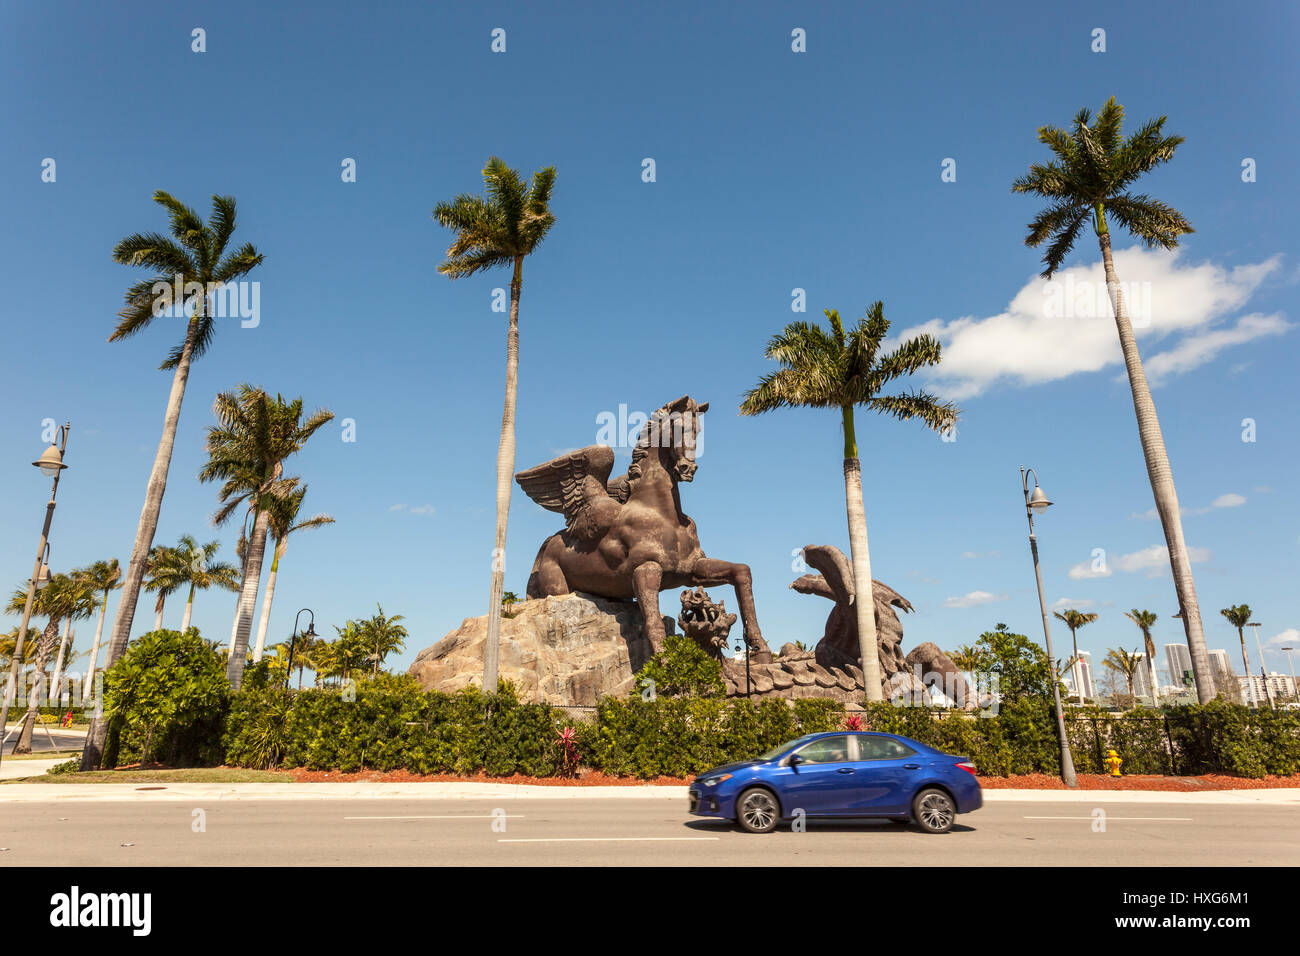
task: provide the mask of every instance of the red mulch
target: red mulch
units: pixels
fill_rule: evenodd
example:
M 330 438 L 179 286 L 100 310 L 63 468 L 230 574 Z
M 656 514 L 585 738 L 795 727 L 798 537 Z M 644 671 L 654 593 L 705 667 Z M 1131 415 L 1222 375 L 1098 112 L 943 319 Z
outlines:
M 1300 775 L 1272 776 L 1256 779 L 1214 774 L 1201 776 L 1184 777 L 1149 775 L 1138 775 L 1115 777 L 1097 774 L 1079 774 L 1078 789 L 1086 790 L 1194 792 L 1198 791 L 1282 788 L 1300 788 Z M 1059 777 L 1042 774 L 1031 774 L 1011 777 L 980 777 L 980 784 L 987 789 L 1028 789 L 1061 790 L 1067 789 Z
M 691 778 L 660 777 L 649 779 L 611 776 L 585 769 L 578 778 L 540 778 L 517 774 L 495 777 L 480 773 L 469 775 L 436 774 L 423 775 L 404 770 L 383 772 L 367 771 L 348 773 L 295 769 L 290 771 L 296 782 L 460 782 L 518 784 L 550 786 L 635 786 L 644 785 L 679 786 L 689 783 Z M 1198 791 L 1300 787 L 1300 774 L 1253 779 L 1221 775 L 1186 777 L 1135 775 L 1116 778 L 1106 775 L 1083 774 L 1078 776 L 1078 790 L 1130 790 L 1188 792 Z M 980 783 L 985 789 L 1066 789 L 1059 777 L 1039 774 L 1009 777 L 979 777 Z

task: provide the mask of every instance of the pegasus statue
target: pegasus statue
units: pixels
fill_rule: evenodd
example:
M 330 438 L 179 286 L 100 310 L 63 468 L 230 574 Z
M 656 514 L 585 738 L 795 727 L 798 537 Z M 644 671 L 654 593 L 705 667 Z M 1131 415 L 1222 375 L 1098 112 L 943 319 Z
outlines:
M 645 634 L 656 653 L 662 649 L 666 633 L 658 602 L 660 590 L 730 585 L 735 591 L 745 640 L 755 661 L 772 659 L 756 619 L 751 571 L 748 565 L 707 557 L 701 548 L 695 522 L 682 511 L 679 483 L 693 481 L 700 418 L 710 407 L 685 396 L 656 410 L 639 433 L 628 472 L 611 480 L 615 452 L 608 446 L 592 445 L 516 474 L 517 483 L 534 502 L 565 517 L 565 529 L 548 537 L 540 548 L 527 584 L 528 599 L 562 595 L 577 591 L 616 600 L 635 598 L 645 618 Z

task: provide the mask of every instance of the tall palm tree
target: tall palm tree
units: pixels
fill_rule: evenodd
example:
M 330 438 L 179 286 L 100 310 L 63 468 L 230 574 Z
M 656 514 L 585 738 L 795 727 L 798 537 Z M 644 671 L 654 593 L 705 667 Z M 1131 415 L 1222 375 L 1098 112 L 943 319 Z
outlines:
M 233 392 L 218 394 L 213 408 L 218 424 L 208 428 L 207 448 L 209 459 L 198 472 L 201 482 L 222 481 L 219 495 L 223 504 L 214 517 L 214 524 L 220 525 L 242 507 L 248 507 L 256 515 L 247 550 L 227 674 L 233 689 L 238 691 L 246 663 L 250 634 L 274 497 L 291 492 L 295 479 L 283 479 L 283 462 L 299 451 L 315 432 L 334 417 L 332 412 L 320 408 L 304 417 L 302 397 L 287 402 L 278 394 L 273 400 L 264 390 L 244 383 Z
M 360 623 L 359 630 L 364 640 L 367 651 L 367 658 L 372 661 L 373 668 L 372 673 L 377 675 L 379 667 L 390 653 L 402 650 L 408 631 L 400 622 L 405 619 L 403 615 L 386 616 L 381 606 L 377 604 L 377 614 Z
M 1131 652 L 1119 647 L 1119 649 L 1110 649 L 1102 664 L 1107 668 L 1120 674 L 1124 677 L 1127 683 L 1129 697 L 1135 697 L 1134 688 L 1135 677 L 1142 660 L 1142 655 L 1135 650 Z
M 155 275 L 129 286 L 111 341 L 123 339 L 144 330 L 162 313 L 157 289 L 177 282 L 200 284 L 181 302 L 172 305 L 190 313 L 183 341 L 174 348 L 160 368 L 175 370 L 161 438 L 152 469 L 106 657 L 106 667 L 115 662 L 127 646 L 149 554 L 155 536 L 191 363 L 210 347 L 217 327 L 207 298 L 221 286 L 234 282 L 262 263 L 264 257 L 249 243 L 227 252 L 236 224 L 236 203 L 232 196 L 212 196 L 212 211 L 206 224 L 192 209 L 161 189 L 152 198 L 166 210 L 170 221 L 170 238 L 157 233 L 137 233 L 124 238 L 114 247 L 113 258 L 117 263 L 151 269 Z M 108 728 L 102 720 L 95 719 L 89 729 L 80 769 L 98 769 Z
M 1138 626 L 1142 633 L 1148 662 L 1152 689 L 1153 703 L 1158 703 L 1159 695 L 1158 675 L 1155 661 L 1156 649 L 1154 640 L 1151 631 L 1158 617 L 1155 613 L 1148 610 L 1133 609 L 1129 612 L 1124 612 L 1126 616 Z
M 983 652 L 978 649 L 968 645 L 962 645 L 948 654 L 949 658 L 959 670 L 973 673 L 982 669 L 985 663 L 986 658 Z
M 156 593 L 154 631 L 162 629 L 164 608 L 166 599 L 184 584 L 185 568 L 184 563 L 176 549 L 165 546 L 156 546 L 150 549 L 147 574 L 144 584 L 145 591 Z
M 1073 679 L 1075 691 L 1082 705 L 1084 699 L 1081 676 L 1077 669 L 1078 662 L 1082 659 L 1079 654 L 1077 643 L 1077 630 L 1082 627 L 1097 620 L 1099 615 L 1095 613 L 1086 613 L 1073 609 L 1068 609 L 1063 612 L 1059 611 L 1054 612 L 1054 616 L 1064 622 L 1071 632 L 1073 647 L 1073 656 L 1071 660 L 1071 674 Z
M 1250 622 L 1253 612 L 1247 604 L 1232 606 L 1220 610 L 1221 615 L 1228 620 L 1230 624 L 1237 629 L 1241 647 L 1244 671 L 1247 679 L 1247 685 L 1252 689 L 1250 705 L 1258 707 L 1258 696 L 1254 691 L 1254 686 L 1250 676 L 1251 672 L 1246 645 L 1244 638 L 1244 628 Z
M 855 406 L 904 420 L 918 419 L 930 428 L 940 429 L 954 425 L 960 410 L 923 391 L 893 395 L 878 394 L 887 383 L 941 362 L 941 346 L 937 339 L 926 334 L 913 338 L 883 356 L 878 353 L 891 323 L 883 316 L 883 302 L 876 301 L 852 329 L 846 331 L 836 310 L 824 311 L 832 326 L 829 333 L 815 323 L 794 322 L 770 340 L 764 355 L 783 366 L 746 393 L 740 405 L 741 415 L 756 415 L 784 407 L 836 408 L 841 414 L 844 439 L 843 466 L 848 527 L 855 588 L 861 599 L 854 600 L 867 699 L 875 702 L 883 699 L 878 653 L 869 549 L 854 419 Z
M 506 388 L 497 463 L 496 526 L 485 655 L 483 688 L 494 693 L 498 680 L 499 637 L 504 585 L 504 561 L 515 454 L 515 424 L 519 345 L 518 312 L 524 259 L 536 250 L 556 220 L 548 207 L 556 176 L 554 166 L 536 171 L 528 184 L 498 157 L 490 157 L 483 171 L 486 196 L 463 194 L 437 205 L 432 213 L 437 224 L 454 231 L 455 237 L 437 271 L 453 280 L 488 269 L 512 267 L 506 358 Z
M 335 519 L 326 513 L 299 520 L 299 514 L 307 489 L 306 485 L 297 486 L 297 479 L 292 479 L 293 487 L 285 493 L 270 497 L 268 533 L 274 542 L 273 560 L 268 576 L 253 657 L 254 663 L 262 659 L 269 622 L 269 617 L 276 586 L 279 563 L 287 548 L 288 540 L 294 533 L 333 523 Z
M 73 610 L 76 600 L 71 578 L 65 574 L 54 574 L 46 586 L 36 590 L 33 601 L 33 613 L 47 618 L 47 623 L 32 654 L 32 691 L 28 696 L 28 706 L 21 729 L 11 753 L 18 754 L 30 753 L 33 732 L 42 695 L 43 677 L 59 640 L 59 626 Z M 8 614 L 22 614 L 27 597 L 27 587 L 23 586 L 13 592 L 6 610 Z
M 1091 124 L 1092 115 L 1086 107 L 1076 114 L 1072 131 L 1044 125 L 1037 136 L 1056 155 L 1056 161 L 1031 166 L 1028 174 L 1013 181 L 1012 192 L 1038 195 L 1050 203 L 1030 224 L 1025 243 L 1033 248 L 1051 239 L 1043 259 L 1045 279 L 1054 275 L 1090 218 L 1099 243 L 1107 285 L 1124 358 L 1149 479 L 1164 533 L 1200 702 L 1204 704 L 1215 697 L 1214 681 L 1171 469 L 1158 418 L 1112 259 L 1109 218 L 1149 247 L 1177 248 L 1180 235 L 1194 231 L 1182 214 L 1158 199 L 1128 191 L 1141 176 L 1171 159 L 1184 138 L 1162 133 L 1166 117 L 1150 120 L 1127 138 L 1121 138 L 1124 109 L 1111 97 Z
M 82 694 L 83 701 L 89 701 L 93 690 L 99 652 L 105 622 L 108 600 L 110 592 L 122 586 L 121 579 L 122 575 L 118 560 L 114 558 L 106 561 L 97 561 L 87 567 L 73 572 L 74 576 L 80 577 L 96 594 L 101 595 L 95 635 L 89 657 Z

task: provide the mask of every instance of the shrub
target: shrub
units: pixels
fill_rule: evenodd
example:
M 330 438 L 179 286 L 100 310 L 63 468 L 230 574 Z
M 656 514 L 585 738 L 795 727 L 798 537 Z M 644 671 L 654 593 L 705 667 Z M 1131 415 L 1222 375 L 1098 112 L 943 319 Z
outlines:
M 226 659 L 192 628 L 184 634 L 165 630 L 151 632 L 135 640 L 104 675 L 105 717 L 109 735 L 102 766 L 110 769 L 121 763 L 154 759 L 174 765 L 204 765 L 220 763 L 222 728 L 229 704 L 230 689 L 225 674 Z
M 721 663 L 708 655 L 691 638 L 681 635 L 668 635 L 665 640 L 664 649 L 650 658 L 636 676 L 637 693 L 645 694 L 647 687 L 653 687 L 653 696 L 675 697 L 688 696 L 711 698 L 721 698 L 725 692 Z

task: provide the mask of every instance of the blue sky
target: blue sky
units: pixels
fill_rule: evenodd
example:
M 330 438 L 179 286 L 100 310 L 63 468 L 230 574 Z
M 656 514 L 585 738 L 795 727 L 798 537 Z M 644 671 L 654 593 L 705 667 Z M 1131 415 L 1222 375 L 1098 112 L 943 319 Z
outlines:
M 556 165 L 555 229 L 524 270 L 518 468 L 595 440 L 601 411 L 650 410 L 685 393 L 711 404 L 697 478 L 682 496 L 710 555 L 752 565 L 760 620 L 770 644 L 819 638 L 829 604 L 791 591 L 793 550 L 809 542 L 847 546 L 837 415 L 807 411 L 740 419 L 736 402 L 765 370 L 764 341 L 787 322 L 836 307 L 848 318 L 881 298 L 897 333 L 924 325 L 943 335 L 949 362 L 926 382 L 958 398 L 965 414 L 953 443 L 910 423 L 858 419 L 874 574 L 913 601 L 904 642 L 968 643 L 999 620 L 1038 637 L 1038 613 L 1017 482 L 1019 464 L 1035 467 L 1056 505 L 1038 525 L 1047 598 L 1101 613 L 1080 640 L 1093 653 L 1141 642 L 1123 609 L 1154 609 L 1159 643 L 1181 639 L 1169 570 L 1143 553 L 1161 542 L 1109 313 L 1047 323 L 1034 315 L 1039 253 L 1021 245 L 1036 202 L 1009 194 L 1009 182 L 1046 153 L 1034 131 L 1117 95 L 1134 126 L 1159 113 L 1188 141 L 1142 188 L 1178 207 L 1197 227 L 1176 258 L 1117 249 L 1122 280 L 1148 284 L 1152 323 L 1140 334 L 1175 471 L 1210 647 L 1236 648 L 1218 608 L 1248 602 L 1277 643 L 1295 639 L 1297 408 L 1295 185 L 1296 8 L 1285 4 L 891 5 L 775 3 L 631 8 L 584 4 L 372 4 L 136 3 L 127 8 L 13 1 L 0 8 L 0 188 L 6 343 L 0 386 L 0 553 L 12 587 L 28 576 L 48 484 L 27 463 L 40 454 L 43 418 L 74 423 L 51 546 L 56 571 L 129 552 L 171 379 L 156 367 L 182 333 L 164 320 L 129 342 L 107 343 L 124 288 L 141 274 L 110 261 L 119 237 L 166 226 L 150 194 L 164 188 L 205 212 L 214 191 L 238 197 L 239 233 L 265 253 L 257 328 L 228 320 L 190 380 L 157 541 L 218 537 L 233 561 L 235 529 L 210 529 L 216 489 L 196 481 L 214 394 L 247 380 L 355 420 L 355 443 L 331 425 L 290 466 L 311 485 L 306 506 L 338 521 L 293 541 L 281 569 L 270 640 L 287 638 L 297 608 L 312 607 L 321 633 L 375 607 L 406 615 L 412 635 L 400 664 L 487 605 L 505 320 L 490 305 L 506 274 L 449 282 L 434 271 L 450 238 L 429 216 L 437 201 L 479 188 L 482 163 L 494 153 L 524 171 Z M 506 587 L 521 593 L 537 546 L 559 523 L 515 491 Z M 201 594 L 193 620 L 209 636 L 227 639 L 235 596 Z M 1081 282 L 1095 274 L 1098 252 L 1087 235 L 1068 261 Z M 1086 573 L 1094 548 L 1106 549 L 1109 576 Z M 791 313 L 794 288 L 806 289 L 808 314 Z M 153 622 L 148 596 L 136 616 L 137 634 Z M 806 30 L 807 53 L 791 51 L 792 29 Z M 492 29 L 506 30 L 506 52 L 490 51 Z M 206 30 L 206 53 L 191 52 L 193 28 Z M 356 160 L 356 183 L 341 181 L 343 159 Z M 956 182 L 940 181 L 944 159 L 956 160 Z M 56 182 L 42 182 L 43 159 L 56 160 Z M 1245 157 L 1256 160 L 1256 182 L 1241 181 Z M 656 182 L 642 182 L 644 158 L 656 160 Z M 1091 52 L 1096 27 L 1106 30 L 1106 52 Z

